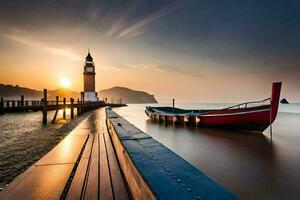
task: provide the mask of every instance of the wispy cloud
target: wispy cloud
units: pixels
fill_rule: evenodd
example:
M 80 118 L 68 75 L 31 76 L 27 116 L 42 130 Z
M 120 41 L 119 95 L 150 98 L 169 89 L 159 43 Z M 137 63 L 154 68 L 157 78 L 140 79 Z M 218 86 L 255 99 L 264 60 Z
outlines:
M 163 66 L 160 60 L 154 60 L 153 62 L 145 63 L 136 64 L 132 64 L 128 65 L 128 68 L 135 69 L 149 70 L 153 70 L 162 71 L 173 67 L 169 67 Z
M 22 34 L 20 34 L 20 31 L 16 31 L 16 32 L 0 33 L 1 36 L 7 38 L 11 40 L 22 44 L 28 46 L 35 48 L 38 48 L 54 55 L 64 56 L 70 59 L 75 60 L 79 60 L 81 59 L 79 55 L 78 55 L 70 49 L 66 47 L 62 46 L 60 46 L 52 45 L 47 42 L 37 39 L 35 38 L 37 37 L 29 36 L 29 35 L 22 32 Z
M 131 24 L 124 26 L 124 22 L 129 13 L 130 12 L 124 12 L 119 18 L 111 27 L 107 32 L 107 35 L 111 36 L 112 35 L 117 33 L 116 39 L 117 38 L 124 38 L 122 37 L 128 38 L 132 38 L 140 36 L 144 34 L 144 32 L 143 28 L 144 28 L 151 23 L 170 13 L 175 11 L 184 5 L 187 1 L 185 0 L 175 0 L 175 1 L 168 5 L 163 7 L 156 11 L 151 13 Z M 130 6 L 130 10 L 134 9 Z

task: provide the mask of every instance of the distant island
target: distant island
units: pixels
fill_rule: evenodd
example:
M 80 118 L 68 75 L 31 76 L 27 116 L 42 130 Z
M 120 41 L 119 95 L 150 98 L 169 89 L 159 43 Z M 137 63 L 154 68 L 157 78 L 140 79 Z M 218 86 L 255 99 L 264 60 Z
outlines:
M 151 95 L 143 91 L 136 91 L 128 88 L 122 87 L 113 87 L 113 88 L 102 90 L 99 92 L 101 100 L 105 98 L 110 102 L 112 98 L 113 100 L 121 99 L 125 103 L 157 103 L 157 102 L 153 95 Z M 0 84 L 0 96 L 7 100 L 11 99 L 14 100 L 20 99 L 20 95 L 25 95 L 25 99 L 41 99 L 43 96 L 43 90 L 37 90 L 16 85 L 15 86 L 7 84 Z M 72 98 L 76 99 L 81 97 L 79 92 L 64 88 L 60 88 L 55 90 L 48 90 L 48 99 L 53 101 L 57 95 L 61 98 L 66 97 L 67 99 Z
M 284 98 L 279 102 L 282 104 L 289 104 L 289 103 L 286 98 Z
M 101 90 L 99 93 L 101 98 L 107 98 L 108 100 L 115 99 L 122 99 L 123 102 L 128 103 L 157 103 L 157 101 L 154 96 L 155 95 L 151 95 L 143 91 L 138 91 L 123 87 L 113 87 L 113 88 Z

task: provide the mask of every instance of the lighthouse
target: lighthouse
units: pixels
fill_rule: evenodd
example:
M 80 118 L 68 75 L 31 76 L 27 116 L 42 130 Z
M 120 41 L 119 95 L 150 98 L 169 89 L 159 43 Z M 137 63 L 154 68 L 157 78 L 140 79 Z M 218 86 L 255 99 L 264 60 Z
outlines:
M 98 101 L 97 93 L 95 91 L 95 74 L 96 76 L 95 69 L 95 65 L 93 61 L 93 57 L 91 55 L 89 51 L 88 54 L 86 57 L 84 68 L 83 76 L 84 78 L 84 91 L 83 93 L 85 102 L 86 101 Z

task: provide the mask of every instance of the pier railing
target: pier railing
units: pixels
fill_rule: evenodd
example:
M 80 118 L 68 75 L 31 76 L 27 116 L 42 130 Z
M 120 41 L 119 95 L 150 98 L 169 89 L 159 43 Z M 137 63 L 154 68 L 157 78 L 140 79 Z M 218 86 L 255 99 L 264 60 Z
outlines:
M 52 122 L 56 121 L 57 114 L 59 110 L 63 110 L 63 118 L 66 119 L 66 109 L 70 109 L 70 115 L 73 120 L 74 116 L 74 109 L 77 109 L 77 115 L 79 115 L 83 112 L 101 107 L 109 106 L 114 107 L 124 106 L 127 105 L 121 102 L 123 101 L 119 101 L 116 103 L 109 103 L 105 101 L 85 101 L 83 95 L 81 99 L 77 98 L 77 101 L 73 98 L 68 99 L 66 98 L 60 98 L 56 95 L 56 100 L 48 100 L 47 89 L 44 89 L 44 98 L 37 100 L 31 100 L 25 99 L 22 94 L 19 100 L 4 100 L 2 97 L 0 100 L 0 115 L 5 113 L 14 112 L 42 111 L 43 115 L 43 123 L 46 124 L 47 122 L 47 111 L 56 111 L 53 118 Z

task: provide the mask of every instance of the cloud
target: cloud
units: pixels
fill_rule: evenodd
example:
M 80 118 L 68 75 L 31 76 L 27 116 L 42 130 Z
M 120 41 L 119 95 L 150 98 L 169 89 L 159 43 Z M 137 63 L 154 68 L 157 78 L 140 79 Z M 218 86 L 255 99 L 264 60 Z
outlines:
M 52 45 L 47 42 L 37 39 L 36 38 L 38 37 L 28 36 L 30 35 L 25 33 L 25 32 L 19 30 L 17 31 L 6 33 L 1 33 L 0 31 L 0 35 L 11 40 L 22 44 L 28 46 L 35 48 L 38 48 L 54 55 L 64 56 L 70 59 L 75 60 L 81 60 L 81 57 L 68 48 L 63 46 L 60 46 Z
M 140 30 L 147 25 L 170 13 L 173 12 L 182 6 L 187 2 L 182 0 L 180 1 L 176 1 L 160 9 L 153 13 L 152 13 L 132 24 L 131 24 L 119 32 L 117 38 L 121 38 L 125 37 L 130 38 L 137 37 L 144 34 L 144 30 Z M 117 21 L 116 25 L 108 32 L 108 35 L 110 35 L 115 32 L 116 32 L 117 27 L 120 27 L 120 23 L 124 20 L 125 14 L 124 14 L 120 20 L 121 21 Z

